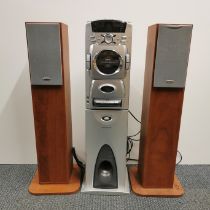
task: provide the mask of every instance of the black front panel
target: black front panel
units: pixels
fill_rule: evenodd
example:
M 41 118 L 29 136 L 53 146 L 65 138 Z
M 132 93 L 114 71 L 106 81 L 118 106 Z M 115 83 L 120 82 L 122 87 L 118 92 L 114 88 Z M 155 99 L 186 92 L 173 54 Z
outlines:
M 110 146 L 106 144 L 102 146 L 100 150 L 96 161 L 94 175 L 93 185 L 95 188 L 108 189 L 113 189 L 118 187 L 117 170 L 117 168 L 115 158 L 112 150 Z
M 92 21 L 91 24 L 93 33 L 94 32 L 105 32 L 110 33 L 108 32 L 119 33 L 125 33 L 125 31 L 127 23 L 125 22 L 120 21 L 116 20 L 98 20 L 96 21 Z
M 98 54 L 96 61 L 96 64 L 100 72 L 102 72 L 104 74 L 109 74 L 107 75 L 114 74 L 116 72 L 120 65 L 120 60 L 121 58 L 119 54 L 111 50 L 104 50 Z

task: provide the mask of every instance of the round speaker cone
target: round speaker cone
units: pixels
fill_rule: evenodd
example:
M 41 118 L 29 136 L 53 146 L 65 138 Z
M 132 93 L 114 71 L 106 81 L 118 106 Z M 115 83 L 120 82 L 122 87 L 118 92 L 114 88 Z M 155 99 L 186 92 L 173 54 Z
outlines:
M 111 177 L 113 172 L 111 163 L 108 161 L 103 161 L 100 166 L 99 169 L 99 173 L 101 177 L 102 179 L 102 177 L 105 178 Z
M 121 58 L 119 54 L 111 50 L 102 50 L 97 57 L 96 62 L 96 64 L 100 72 L 102 72 L 104 74 L 114 74 L 119 67 L 120 65 L 120 60 Z

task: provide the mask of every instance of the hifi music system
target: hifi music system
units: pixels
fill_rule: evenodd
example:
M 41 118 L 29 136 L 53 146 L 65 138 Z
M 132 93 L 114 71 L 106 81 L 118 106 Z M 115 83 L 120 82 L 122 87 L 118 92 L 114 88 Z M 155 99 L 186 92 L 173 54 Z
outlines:
M 130 23 L 117 20 L 96 20 L 86 24 L 85 45 L 85 102 L 86 106 L 85 115 L 85 135 L 86 153 L 85 174 L 82 186 L 82 192 L 110 194 L 129 193 L 129 177 L 132 190 L 135 194 L 143 196 L 154 196 L 177 197 L 184 194 L 184 190 L 175 173 L 177 151 L 182 110 L 188 63 L 192 31 L 193 26 L 189 24 L 158 24 L 150 26 L 148 30 L 144 83 L 139 154 L 138 165 L 127 166 L 126 155 L 129 147 L 128 130 L 128 118 L 131 57 L 132 27 Z M 79 191 L 81 174 L 77 166 L 73 164 L 73 154 L 83 173 L 84 165 L 76 156 L 75 152 L 72 152 L 72 131 L 69 63 L 68 28 L 66 24 L 54 22 L 50 23 L 44 22 L 26 22 L 26 31 L 33 106 L 38 168 L 29 188 L 29 192 L 36 195 L 45 194 L 70 194 Z

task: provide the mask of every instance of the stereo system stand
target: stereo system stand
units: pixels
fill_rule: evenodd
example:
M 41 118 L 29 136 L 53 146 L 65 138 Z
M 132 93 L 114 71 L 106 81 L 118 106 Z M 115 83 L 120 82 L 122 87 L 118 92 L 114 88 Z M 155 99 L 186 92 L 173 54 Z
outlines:
M 128 174 L 126 166 L 126 156 L 128 121 L 129 88 L 130 72 L 131 48 L 131 41 L 132 29 L 130 23 L 114 20 L 100 20 L 89 22 L 86 26 L 86 112 L 86 172 L 82 190 L 84 192 L 97 192 L 109 194 L 116 193 L 130 193 L 129 187 Z

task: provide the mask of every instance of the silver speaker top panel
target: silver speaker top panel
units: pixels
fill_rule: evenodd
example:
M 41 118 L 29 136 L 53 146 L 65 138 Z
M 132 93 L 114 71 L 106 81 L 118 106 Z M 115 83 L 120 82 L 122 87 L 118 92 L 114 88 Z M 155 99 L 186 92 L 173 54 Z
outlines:
M 154 80 L 154 87 L 164 87 L 177 88 L 181 88 L 185 87 L 186 76 L 187 72 L 188 61 L 192 31 L 192 25 L 174 25 L 160 24 L 158 28 L 157 46 L 155 63 Z
M 30 66 L 31 85 L 63 85 L 62 74 L 61 48 L 60 37 L 60 23 L 26 23 L 26 31 L 28 48 L 29 68 Z

